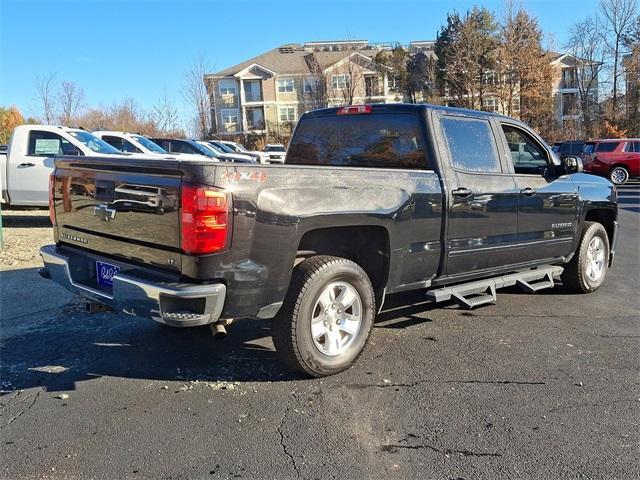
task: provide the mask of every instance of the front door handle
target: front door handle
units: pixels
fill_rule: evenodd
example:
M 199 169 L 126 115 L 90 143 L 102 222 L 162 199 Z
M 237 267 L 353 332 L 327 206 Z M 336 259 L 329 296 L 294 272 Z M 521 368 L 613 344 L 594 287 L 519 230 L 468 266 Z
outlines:
M 521 194 L 527 196 L 533 196 L 536 192 L 536 190 L 532 188 L 528 187 L 521 190 L 520 191 Z
M 452 195 L 460 197 L 466 197 L 471 196 L 473 192 L 470 189 L 462 187 L 452 190 Z
M 24 167 L 31 167 L 35 166 L 35 163 L 29 162 L 23 162 L 25 163 L 21 163 L 17 166 Z

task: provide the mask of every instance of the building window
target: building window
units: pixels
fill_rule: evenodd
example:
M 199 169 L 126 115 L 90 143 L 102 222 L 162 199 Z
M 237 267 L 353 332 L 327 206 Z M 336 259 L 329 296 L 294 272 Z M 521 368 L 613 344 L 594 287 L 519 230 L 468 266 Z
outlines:
M 396 75 L 389 75 L 388 78 L 388 87 L 390 91 L 394 91 L 394 92 L 398 91 L 400 87 L 401 81 L 400 77 Z
M 236 131 L 238 124 L 238 109 L 222 109 L 221 112 L 222 123 L 226 131 Z
M 499 107 L 497 99 L 494 97 L 483 98 L 483 110 L 489 112 L 497 113 L 499 111 Z
M 220 95 L 236 95 L 236 81 L 233 79 L 224 79 L 219 81 L 219 89 Z
M 304 93 L 312 93 L 318 89 L 318 84 L 319 80 L 313 77 L 305 77 L 303 81 L 303 89 Z
M 496 85 L 498 82 L 498 76 L 495 71 L 491 70 L 487 71 L 485 71 L 482 76 L 482 83 L 486 85 Z
M 296 120 L 296 114 L 295 107 L 281 107 L 279 110 L 279 114 L 280 122 L 295 122 Z
M 283 78 L 277 80 L 277 85 L 279 94 L 280 93 L 290 93 L 294 92 L 294 79 L 292 78 Z
M 512 113 L 519 113 L 520 111 L 520 98 L 518 97 L 516 97 L 512 99 L 511 107 Z
M 576 115 L 577 111 L 576 94 L 572 93 L 562 93 L 562 115 L 565 116 L 572 115 Z
M 345 89 L 347 88 L 349 81 L 350 76 L 347 74 L 342 74 L 340 75 L 332 75 L 332 87 L 334 90 Z
M 572 67 L 564 68 L 562 70 L 561 88 L 577 88 L 576 75 L 576 68 Z

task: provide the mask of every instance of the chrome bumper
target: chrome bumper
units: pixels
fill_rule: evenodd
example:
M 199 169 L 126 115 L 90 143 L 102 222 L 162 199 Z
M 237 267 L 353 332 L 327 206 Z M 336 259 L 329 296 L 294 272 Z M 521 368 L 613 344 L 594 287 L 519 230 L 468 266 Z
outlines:
M 117 311 L 148 318 L 171 326 L 182 327 L 198 326 L 216 322 L 221 315 L 226 295 L 226 286 L 222 284 L 200 285 L 182 283 L 149 281 L 123 269 L 112 278 L 113 286 L 110 292 L 88 285 L 91 274 L 89 267 L 91 261 L 84 255 L 60 251 L 55 245 L 46 245 L 39 250 L 44 263 L 43 276 L 49 278 L 67 289 L 88 299 L 108 306 Z

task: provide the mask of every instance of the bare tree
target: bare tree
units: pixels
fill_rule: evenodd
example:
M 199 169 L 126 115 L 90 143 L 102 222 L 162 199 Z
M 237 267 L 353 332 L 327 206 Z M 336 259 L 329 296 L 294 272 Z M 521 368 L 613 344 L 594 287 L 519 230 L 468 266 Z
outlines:
M 309 53 L 304 56 L 305 61 L 310 74 L 304 81 L 308 87 L 306 90 L 303 86 L 302 93 L 302 100 L 307 110 L 312 110 L 327 107 L 329 102 L 328 93 L 328 83 L 329 79 L 327 75 L 322 69 L 314 53 Z
M 174 131 L 178 129 L 177 124 L 178 124 L 179 114 L 174 102 L 168 97 L 166 91 L 164 91 L 163 96 L 153 105 L 150 117 L 156 128 L 160 132 L 165 133 Z
M 193 107 L 193 126 L 195 133 L 198 138 L 207 138 L 211 133 L 211 112 L 210 99 L 205 82 L 205 74 L 210 69 L 201 55 L 186 73 L 183 94 L 184 98 Z
M 605 47 L 602 42 L 602 25 L 596 15 L 577 23 L 570 28 L 570 36 L 565 48 L 575 57 L 576 86 L 578 90 L 578 106 L 584 127 L 586 136 L 591 139 L 595 134 L 595 122 L 598 111 L 598 77 L 605 67 Z
M 618 103 L 618 99 L 619 81 L 622 74 L 620 66 L 621 60 L 621 50 L 625 36 L 636 20 L 638 15 L 638 4 L 637 0 L 600 0 L 600 8 L 605 26 L 604 38 L 610 54 L 612 58 L 612 80 L 613 84 L 612 91 L 612 106 L 611 119 L 615 122 L 617 113 Z
M 35 93 L 37 101 L 39 105 L 40 113 L 42 120 L 45 124 L 51 124 L 55 122 L 55 101 L 54 84 L 56 73 L 50 73 L 44 76 L 38 76 L 35 80 Z
M 344 60 L 343 64 L 336 68 L 332 76 L 342 76 L 336 83 L 337 88 L 334 87 L 332 78 L 331 89 L 339 91 L 343 105 L 352 105 L 356 96 L 356 92 L 362 87 L 363 77 L 362 71 L 359 65 L 354 59 L 359 57 L 352 54 Z
M 83 106 L 84 98 L 84 91 L 78 85 L 73 82 L 67 81 L 62 81 L 58 90 L 57 97 L 59 107 L 58 122 L 64 125 L 70 125 L 76 119 L 79 112 Z

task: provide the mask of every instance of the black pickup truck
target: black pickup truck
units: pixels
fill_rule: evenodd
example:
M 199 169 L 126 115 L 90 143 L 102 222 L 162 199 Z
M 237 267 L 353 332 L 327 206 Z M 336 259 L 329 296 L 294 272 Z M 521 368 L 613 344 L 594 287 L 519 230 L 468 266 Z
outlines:
M 381 105 L 324 109 L 304 114 L 295 129 L 284 165 L 233 165 L 207 161 L 58 157 L 50 188 L 55 244 L 42 247 L 43 275 L 98 304 L 174 326 L 219 325 L 231 319 L 254 317 L 271 320 L 274 343 L 284 362 L 312 376 L 332 375 L 349 367 L 362 351 L 387 294 L 421 288 L 432 301 L 454 301 L 467 309 L 496 301 L 496 288 L 516 285 L 531 293 L 561 281 L 566 290 L 591 293 L 601 286 L 613 258 L 617 223 L 616 188 L 605 179 L 581 173 L 580 159 L 571 156 L 560 161 L 540 137 L 520 121 L 488 113 L 427 105 Z

